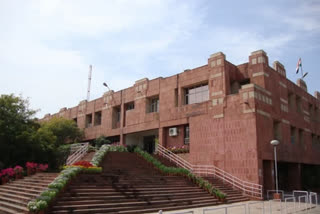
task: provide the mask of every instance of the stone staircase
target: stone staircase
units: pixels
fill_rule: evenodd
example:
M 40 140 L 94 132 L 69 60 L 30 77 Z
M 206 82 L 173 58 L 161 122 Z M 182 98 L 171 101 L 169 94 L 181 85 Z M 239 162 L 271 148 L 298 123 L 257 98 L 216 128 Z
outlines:
M 162 175 L 143 159 L 139 157 L 134 153 L 124 153 L 113 152 L 108 153 L 103 163 L 103 173 L 99 175 L 82 174 L 76 178 L 56 202 L 51 209 L 51 213 L 143 213 L 158 212 L 160 209 L 165 211 L 217 205 L 219 201 L 181 176 L 166 176 Z
M 229 184 L 223 183 L 224 182 L 220 179 L 211 177 L 205 177 L 203 178 L 207 180 L 211 183 L 217 188 L 223 192 L 227 194 L 227 198 L 226 198 L 228 203 L 234 203 L 239 202 L 251 200 L 248 197 L 243 195 L 241 191 L 233 189 Z
M 225 183 L 223 183 L 223 181 L 217 178 L 209 177 L 204 177 L 205 179 L 209 181 L 217 188 L 223 192 L 227 194 L 227 198 L 226 198 L 228 203 L 232 203 L 250 200 L 250 199 L 242 194 L 241 191 L 233 189 L 232 186 L 229 185 Z M 159 155 L 152 155 L 156 158 L 163 164 L 169 167 L 177 167 L 174 163 L 169 161 L 169 159 Z
M 28 211 L 27 207 L 27 203 L 31 200 L 36 198 L 40 193 L 46 189 L 49 183 L 51 183 L 58 174 L 59 173 L 36 173 L 35 175 L 24 177 L 23 179 L 19 179 L 4 185 L 0 185 L 0 214 L 6 214 L 27 213 Z

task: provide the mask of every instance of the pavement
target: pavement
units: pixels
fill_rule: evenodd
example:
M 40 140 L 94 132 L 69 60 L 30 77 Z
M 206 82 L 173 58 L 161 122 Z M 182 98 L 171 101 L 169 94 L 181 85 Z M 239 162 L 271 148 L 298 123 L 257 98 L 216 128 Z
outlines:
M 314 206 L 313 204 L 313 208 L 309 208 L 310 204 L 301 203 L 301 204 L 290 202 L 284 203 L 286 202 L 272 201 L 251 201 L 247 202 L 243 202 L 235 203 L 227 205 L 222 205 L 207 207 L 196 208 L 192 209 L 178 210 L 174 211 L 162 212 L 162 214 L 227 214 L 225 213 L 231 214 L 270 214 L 268 213 L 277 214 L 285 213 L 310 214 L 320 214 L 320 205 Z M 225 212 L 227 206 L 227 212 Z M 262 211 L 264 207 L 264 212 Z

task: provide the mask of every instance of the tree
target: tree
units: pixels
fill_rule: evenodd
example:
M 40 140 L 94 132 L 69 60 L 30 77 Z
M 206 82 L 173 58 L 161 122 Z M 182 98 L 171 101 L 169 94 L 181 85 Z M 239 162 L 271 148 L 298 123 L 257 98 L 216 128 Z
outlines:
M 55 146 L 59 146 L 68 143 L 80 140 L 83 136 L 83 132 L 79 129 L 74 121 L 59 117 L 55 117 L 50 120 L 41 124 L 41 128 L 38 130 L 41 132 L 50 132 L 56 137 L 55 142 Z
M 66 143 L 81 139 L 83 133 L 76 125 L 73 120 L 69 120 L 62 118 L 54 118 L 47 122 L 39 123 L 33 117 L 36 111 L 30 110 L 28 100 L 25 100 L 21 97 L 17 97 L 11 94 L 12 95 L 0 95 L 0 168 L 18 165 L 24 165 L 26 161 L 31 161 L 43 163 L 49 163 L 50 168 L 56 168 L 63 164 L 65 159 L 69 152 L 69 147 L 64 144 Z
M 25 142 L 30 142 L 32 136 L 38 126 L 32 117 L 33 117 L 36 111 L 30 110 L 28 100 L 25 100 L 21 97 L 17 97 L 12 94 L 8 95 L 1 95 L 0 100 L 0 161 L 3 165 L 7 165 L 11 162 L 17 162 L 17 158 L 19 153 L 17 150 L 18 149 L 22 151 L 29 145 Z

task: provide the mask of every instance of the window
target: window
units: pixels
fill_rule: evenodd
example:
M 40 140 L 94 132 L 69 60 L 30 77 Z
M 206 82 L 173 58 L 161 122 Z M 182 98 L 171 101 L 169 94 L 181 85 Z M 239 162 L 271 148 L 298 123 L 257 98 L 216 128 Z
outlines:
M 159 112 L 159 97 L 153 97 L 155 98 L 150 98 L 149 101 L 149 108 L 148 112 Z
M 281 123 L 278 121 L 274 121 L 273 123 L 273 127 L 274 139 L 279 140 L 281 140 Z
M 314 110 L 314 115 L 313 120 L 316 122 L 320 121 L 319 120 L 319 110 L 316 106 Z
M 290 131 L 290 139 L 292 144 L 294 144 L 296 141 L 296 131 L 295 127 L 291 126 Z
M 120 124 L 121 112 L 121 107 L 119 106 L 115 106 L 117 107 L 113 107 L 112 116 L 112 127 L 113 129 L 118 128 L 120 128 Z
M 101 111 L 97 112 L 95 112 L 94 119 L 94 124 L 95 126 L 100 125 L 101 125 Z
M 86 114 L 86 126 L 85 127 L 87 128 L 92 126 L 92 114 L 88 114 L 87 116 Z
M 116 107 L 115 110 L 115 116 L 116 122 L 120 122 L 121 115 L 121 111 L 120 107 Z
M 315 117 L 314 116 L 314 111 L 312 103 L 311 105 L 310 103 L 308 108 L 310 108 L 308 110 L 311 118 Z
M 202 102 L 209 100 L 209 91 L 208 84 L 204 84 L 206 85 L 194 86 L 196 87 L 186 88 L 185 91 L 185 104 L 201 103 Z
M 77 118 L 73 118 L 73 120 L 77 126 Z
M 312 146 L 316 146 L 317 145 L 318 137 L 314 134 L 312 134 Z
M 301 98 L 298 96 L 296 96 L 296 104 L 297 112 L 302 113 L 302 111 Z
M 304 135 L 303 137 L 304 134 L 302 129 L 299 129 L 299 144 L 301 144 L 301 146 L 304 142 Z
M 175 103 L 175 107 L 178 107 L 178 96 L 179 98 L 178 93 L 178 89 L 177 87 L 174 91 L 175 95 L 175 101 L 174 99 Z
M 126 111 L 131 110 L 135 109 L 134 108 L 134 102 L 129 102 L 131 103 L 127 103 L 126 106 Z
M 294 94 L 290 92 L 288 94 L 288 104 L 290 109 L 293 109 L 294 107 Z
M 184 144 L 189 144 L 189 136 L 190 132 L 189 129 L 189 125 L 185 125 L 187 126 L 184 126 Z

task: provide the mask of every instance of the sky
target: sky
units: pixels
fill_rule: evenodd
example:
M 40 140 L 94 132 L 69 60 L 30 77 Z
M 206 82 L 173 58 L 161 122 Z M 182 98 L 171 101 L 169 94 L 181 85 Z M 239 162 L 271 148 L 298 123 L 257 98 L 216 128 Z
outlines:
M 267 52 L 270 67 L 276 59 L 285 66 L 288 79 L 294 82 L 301 76 L 296 74 L 295 69 L 300 56 L 304 72 L 309 73 L 305 80 L 308 86 L 308 92 L 313 95 L 315 90 L 320 91 L 320 73 L 320 1 L 304 0 L 259 0 L 227 1 L 205 0 L 114 0 L 107 1 L 99 0 L 70 0 L 66 1 L 54 0 L 0 0 L 0 94 L 15 94 L 29 100 L 31 109 L 38 110 L 36 116 L 40 118 L 47 113 L 57 113 L 61 107 L 74 107 L 87 97 L 87 89 L 89 65 L 93 65 L 90 100 L 101 97 L 107 90 L 101 83 L 106 82 L 112 90 L 116 91 L 132 86 L 135 81 L 146 77 L 150 79 L 170 76 L 206 64 L 210 55 L 220 51 L 224 52 L 228 61 L 236 65 L 246 63 L 252 51 L 262 49 Z

